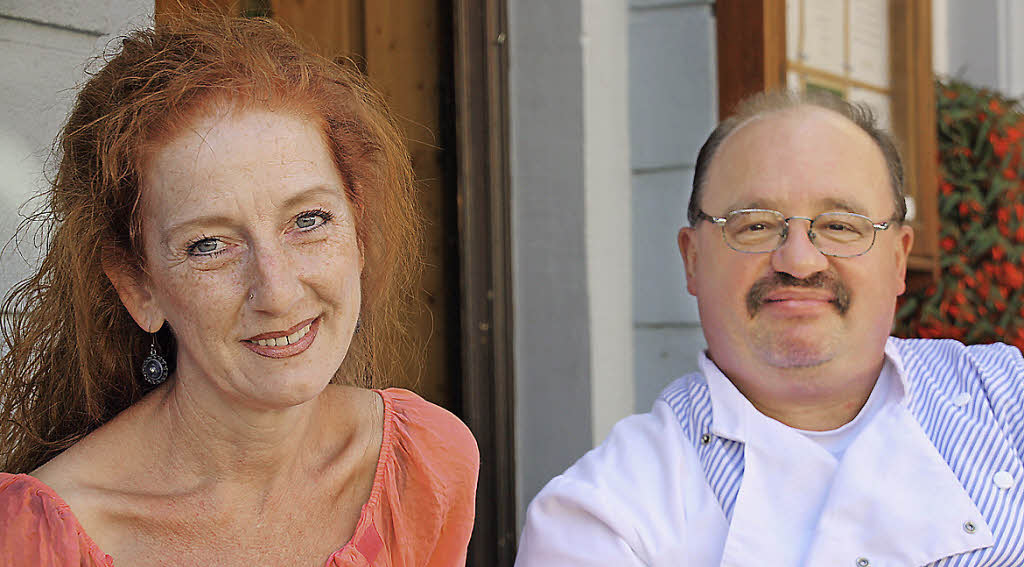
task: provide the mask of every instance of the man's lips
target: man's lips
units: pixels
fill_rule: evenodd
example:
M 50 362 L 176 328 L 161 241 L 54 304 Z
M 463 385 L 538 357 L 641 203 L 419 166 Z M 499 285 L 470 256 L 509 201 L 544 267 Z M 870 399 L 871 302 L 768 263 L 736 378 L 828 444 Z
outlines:
M 825 302 L 832 303 L 836 301 L 836 297 L 833 293 L 823 290 L 791 289 L 783 289 L 779 290 L 775 290 L 767 294 L 763 299 L 765 303 L 794 301 L 801 302 Z
M 820 309 L 824 302 L 836 308 L 841 316 L 846 313 L 850 305 L 850 293 L 838 275 L 832 272 L 818 272 L 807 278 L 800 279 L 783 272 L 776 272 L 757 281 L 748 292 L 746 299 L 748 314 L 753 318 L 763 307 L 770 306 L 776 309 L 787 308 L 795 313 Z

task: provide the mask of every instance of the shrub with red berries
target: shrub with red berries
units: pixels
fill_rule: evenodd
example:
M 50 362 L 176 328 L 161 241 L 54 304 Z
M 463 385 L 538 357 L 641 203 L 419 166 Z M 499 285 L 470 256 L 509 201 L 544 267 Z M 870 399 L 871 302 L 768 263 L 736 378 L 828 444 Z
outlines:
M 957 81 L 936 83 L 939 157 L 940 273 L 937 281 L 926 289 L 905 294 L 901 299 L 896 318 L 895 334 L 904 337 L 953 338 L 969 343 L 1007 342 L 1024 349 L 1024 190 L 1024 117 L 1015 100 Z

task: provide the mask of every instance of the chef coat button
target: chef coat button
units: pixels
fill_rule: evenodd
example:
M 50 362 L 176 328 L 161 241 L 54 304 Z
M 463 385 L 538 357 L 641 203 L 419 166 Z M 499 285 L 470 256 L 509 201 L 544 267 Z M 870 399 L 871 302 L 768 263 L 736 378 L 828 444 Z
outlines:
M 1014 478 L 1008 471 L 998 471 L 993 476 L 993 481 L 996 486 L 1001 489 L 1008 489 L 1012 487 L 1014 483 Z
M 701 442 L 704 446 L 709 444 L 711 440 L 711 436 L 708 434 L 703 434 L 701 437 Z
M 976 526 L 972 521 L 968 521 L 963 524 L 963 528 L 966 533 L 971 534 L 975 533 L 976 531 Z
M 965 392 L 961 393 L 954 398 L 952 402 L 954 406 L 959 407 L 963 407 L 969 403 L 971 399 L 971 395 Z
M 870 562 L 867 558 L 863 557 L 861 557 L 856 560 L 856 566 L 859 567 L 868 567 L 870 566 Z

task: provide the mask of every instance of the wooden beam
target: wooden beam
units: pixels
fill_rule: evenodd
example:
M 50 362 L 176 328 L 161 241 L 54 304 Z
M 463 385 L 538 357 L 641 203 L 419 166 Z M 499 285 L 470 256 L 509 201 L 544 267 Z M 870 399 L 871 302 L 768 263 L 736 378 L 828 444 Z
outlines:
M 715 5 L 717 40 L 719 102 L 719 116 L 723 119 L 731 114 L 738 102 L 752 94 L 766 90 L 784 87 L 786 83 L 786 33 L 785 0 L 718 0 Z
M 514 390 L 512 333 L 510 191 L 508 168 L 507 51 L 505 43 L 506 0 L 454 0 L 454 59 L 457 156 L 458 202 L 462 336 L 462 387 L 464 416 L 480 446 L 481 464 L 477 495 L 477 512 L 467 565 L 479 566 L 513 567 L 517 536 L 515 486 Z
M 295 31 L 297 37 L 309 47 L 328 57 L 342 55 L 361 61 L 365 55 L 365 0 L 332 0 L 328 2 L 304 2 L 292 0 L 271 0 L 270 5 L 274 19 Z

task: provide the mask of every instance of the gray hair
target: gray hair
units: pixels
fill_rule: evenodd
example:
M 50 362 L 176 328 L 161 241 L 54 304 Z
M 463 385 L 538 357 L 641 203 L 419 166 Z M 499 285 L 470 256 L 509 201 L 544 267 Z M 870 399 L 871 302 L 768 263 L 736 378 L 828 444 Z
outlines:
M 804 106 L 816 106 L 835 112 L 848 119 L 869 135 L 882 152 L 888 167 L 896 211 L 895 220 L 904 222 L 907 212 L 905 197 L 903 168 L 899 152 L 890 134 L 878 126 L 874 112 L 864 104 L 851 103 L 828 92 L 818 91 L 798 92 L 782 90 L 759 93 L 745 99 L 739 103 L 734 114 L 720 123 L 710 135 L 699 152 L 694 171 L 693 188 L 688 207 L 688 221 L 692 227 L 697 224 L 701 197 L 710 165 L 722 142 L 732 133 L 752 120 L 772 113 Z

